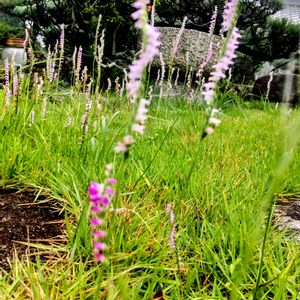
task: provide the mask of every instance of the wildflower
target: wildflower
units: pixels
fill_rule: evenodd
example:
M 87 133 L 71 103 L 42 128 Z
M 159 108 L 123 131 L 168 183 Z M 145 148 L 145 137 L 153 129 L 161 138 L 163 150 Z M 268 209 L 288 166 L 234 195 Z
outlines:
M 5 98 L 5 105 L 7 108 L 10 104 L 10 102 L 9 100 L 11 96 L 11 91 L 9 87 L 9 63 L 7 57 L 4 61 L 4 71 L 5 85 L 5 89 L 6 93 Z
M 67 121 L 64 127 L 65 128 L 66 128 L 72 125 L 72 119 L 70 115 L 68 113 L 67 116 Z
M 118 140 L 116 147 L 115 145 L 114 150 L 116 153 L 123 153 L 128 152 L 128 148 L 123 142 L 119 142 Z
M 114 178 L 109 178 L 105 181 L 109 184 L 115 185 L 116 183 L 116 179 Z
M 129 73 L 128 75 L 129 81 L 127 85 L 128 94 L 134 103 L 137 98 L 140 90 L 141 85 L 140 80 L 141 80 L 144 68 L 148 65 L 159 52 L 158 48 L 160 44 L 158 31 L 152 26 L 147 23 L 146 4 L 149 2 L 145 0 L 138 0 L 132 5 L 137 9 L 132 15 L 132 17 L 135 21 L 135 27 L 139 29 L 143 29 L 146 39 L 146 44 L 144 47 L 144 49 L 137 59 L 129 66 Z
M 227 0 L 227 2 L 224 9 L 223 16 L 223 21 L 222 26 L 223 32 L 228 32 L 233 21 L 234 16 L 236 12 L 237 7 L 239 0 Z
M 269 95 L 272 81 L 273 81 L 273 71 L 271 71 L 269 75 L 270 76 L 268 81 L 267 84 L 267 88 L 266 99 L 269 99 Z
M 238 45 L 238 40 L 240 36 L 238 29 L 236 28 L 237 27 L 233 28 L 232 33 L 228 41 L 224 55 L 221 58 L 218 63 L 213 66 L 214 71 L 212 72 L 208 82 L 204 84 L 204 89 L 202 93 L 204 99 L 207 103 L 209 105 L 212 103 L 215 92 L 215 90 L 217 83 L 221 78 L 225 78 L 226 77 L 225 73 L 229 68 L 229 66 L 233 64 L 233 61 L 236 56 L 235 51 L 237 49 Z
M 112 165 L 105 165 L 105 173 L 108 178 L 105 180 L 105 184 L 94 182 L 91 183 L 88 189 L 90 204 L 91 202 L 90 215 L 90 222 L 92 226 L 93 244 L 94 252 L 94 259 L 98 262 L 104 263 L 105 257 L 104 252 L 108 246 L 102 241 L 106 236 L 106 232 L 99 227 L 103 225 L 103 218 L 101 217 L 105 210 L 110 204 L 112 198 L 115 194 L 115 192 L 111 185 L 115 185 L 117 183 L 115 178 L 109 177 L 112 169 Z
M 31 114 L 31 121 L 30 126 L 32 126 L 34 124 L 35 120 L 35 111 L 32 111 Z
M 210 135 L 214 133 L 214 129 L 212 127 L 208 127 L 205 129 L 205 133 L 208 135 Z
M 99 238 L 103 238 L 106 237 L 106 232 L 101 230 L 98 230 L 94 232 L 94 236 Z
M 82 47 L 80 46 L 77 53 L 77 59 L 76 59 L 76 55 L 74 51 L 75 58 L 74 56 L 73 59 L 74 59 L 76 63 L 75 74 L 75 85 L 78 85 L 79 83 L 79 79 L 81 67 L 82 61 Z M 77 50 L 75 47 L 75 51 Z
M 127 211 L 126 208 L 117 208 L 119 209 L 115 209 L 115 213 L 118 214 L 119 214 L 123 213 Z
M 174 213 L 172 209 L 172 205 L 171 204 L 167 204 L 166 209 L 167 214 L 169 214 L 169 216 L 172 227 L 169 238 L 169 242 L 170 248 L 174 249 L 175 248 L 175 244 L 176 226 Z
M 217 12 L 217 6 L 215 6 L 215 9 L 213 14 L 211 18 L 210 26 L 209 31 L 210 37 L 210 41 L 207 52 L 207 56 L 206 57 L 200 66 L 198 71 L 197 72 L 196 76 L 199 77 L 202 75 L 204 69 L 210 61 L 212 57 L 213 53 L 213 40 L 212 38 L 216 22 Z
M 184 18 L 180 29 L 173 44 L 173 58 L 176 55 L 178 48 L 181 37 L 184 31 L 185 26 L 188 19 L 186 16 Z
M 137 133 L 142 134 L 144 133 L 145 126 L 143 125 L 137 124 L 133 124 L 131 128 L 131 130 Z
M 18 75 L 15 74 L 13 77 L 13 96 L 16 96 L 14 97 L 18 96 L 19 90 L 19 82 Z
M 42 114 L 42 118 L 45 119 L 46 118 L 47 108 L 47 97 L 44 97 L 43 99 Z
M 96 226 L 102 225 L 103 221 L 102 219 L 98 218 L 91 218 L 90 221 L 91 225 Z
M 210 117 L 208 123 L 211 125 L 217 126 L 222 122 L 220 120 L 214 117 Z
M 131 128 L 131 130 L 140 134 L 143 134 L 145 128 L 144 124 L 147 117 L 146 113 L 148 112 L 148 109 L 145 107 L 150 104 L 150 101 L 142 98 L 139 104 L 135 118 L 136 123 L 133 124 Z

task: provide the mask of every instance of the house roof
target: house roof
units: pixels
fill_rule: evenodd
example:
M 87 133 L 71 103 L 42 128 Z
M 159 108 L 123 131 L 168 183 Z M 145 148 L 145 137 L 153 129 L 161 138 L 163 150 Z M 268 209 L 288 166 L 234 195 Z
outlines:
M 283 0 L 283 9 L 277 12 L 273 15 L 274 18 L 278 18 L 282 19 L 283 18 L 288 20 L 291 22 L 300 24 L 300 0 Z

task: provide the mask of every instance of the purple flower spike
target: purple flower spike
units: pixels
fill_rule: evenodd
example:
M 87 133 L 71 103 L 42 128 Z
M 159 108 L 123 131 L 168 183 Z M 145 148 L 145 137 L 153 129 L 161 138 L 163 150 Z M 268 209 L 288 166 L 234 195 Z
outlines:
M 102 251 L 106 249 L 106 244 L 101 242 L 94 242 L 94 249 L 97 249 Z
M 103 212 L 103 208 L 99 206 L 95 205 L 92 205 L 91 209 L 91 213 L 93 214 L 97 214 Z
M 104 187 L 103 185 L 96 182 L 92 182 L 89 188 L 89 190 L 88 190 L 90 195 L 95 195 L 102 192 Z
M 111 187 L 106 187 L 106 193 L 110 196 L 114 196 L 115 192 Z
M 101 205 L 105 207 L 109 205 L 110 204 L 110 200 L 108 196 L 102 196 L 101 199 Z
M 102 195 L 97 194 L 95 195 L 90 195 L 90 202 L 93 204 L 98 204 L 100 202 L 101 196 Z
M 117 182 L 118 181 L 114 178 L 109 178 L 106 180 L 108 184 L 115 185 Z
M 102 219 L 98 218 L 91 218 L 90 221 L 91 225 L 95 226 L 99 226 L 102 225 L 103 221 Z
M 106 232 L 105 232 L 101 230 L 98 230 L 93 233 L 93 234 L 95 238 L 104 238 L 106 236 Z
M 103 253 L 95 253 L 94 256 L 96 261 L 102 263 L 105 261 L 105 257 Z
M 112 170 L 113 166 L 108 163 L 105 167 L 104 173 L 106 177 L 104 184 L 95 182 L 92 182 L 88 190 L 89 194 L 89 199 L 91 204 L 90 211 L 90 223 L 92 226 L 92 234 L 93 240 L 94 258 L 96 262 L 102 263 L 105 261 L 104 250 L 107 248 L 105 243 L 101 240 L 106 237 L 106 232 L 102 230 L 100 226 L 103 224 L 103 214 L 106 210 L 106 208 L 110 205 L 111 199 L 115 194 L 115 190 L 109 185 L 115 185 L 117 182 L 115 178 L 109 177 Z

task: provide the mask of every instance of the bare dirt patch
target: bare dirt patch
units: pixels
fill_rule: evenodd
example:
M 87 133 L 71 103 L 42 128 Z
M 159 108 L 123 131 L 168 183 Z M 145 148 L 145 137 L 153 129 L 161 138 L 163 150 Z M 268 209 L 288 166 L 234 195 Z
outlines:
M 41 201 L 35 201 L 35 196 L 26 192 L 18 192 L 15 190 L 0 190 L 0 269 L 9 269 L 9 262 L 13 257 L 15 248 L 20 255 L 24 254 L 27 248 L 29 247 L 19 242 L 42 243 L 48 243 L 53 239 L 60 239 L 62 236 L 62 227 L 64 223 L 63 216 L 58 213 L 57 209 L 53 208 L 50 202 L 41 203 Z
M 274 220 L 276 225 L 277 225 L 280 231 L 286 229 L 289 235 L 299 243 L 300 243 L 300 198 L 291 196 L 289 197 L 284 197 L 277 199 L 274 216 Z

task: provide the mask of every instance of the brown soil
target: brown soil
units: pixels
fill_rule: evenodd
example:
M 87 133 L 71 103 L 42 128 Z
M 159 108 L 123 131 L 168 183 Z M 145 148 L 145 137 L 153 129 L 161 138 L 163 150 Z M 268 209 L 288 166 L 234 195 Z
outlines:
M 58 213 L 57 210 L 51 207 L 51 202 L 40 203 L 41 201 L 35 201 L 35 196 L 29 193 L 23 192 L 18 192 L 15 190 L 0 190 L 0 269 L 9 269 L 10 263 L 8 263 L 12 260 L 15 249 L 16 249 L 19 255 L 24 254 L 29 247 L 19 242 L 42 243 L 48 243 L 62 236 L 63 216 Z
M 287 230 L 287 233 L 289 233 L 289 237 L 291 237 L 299 243 L 300 243 L 300 198 L 291 196 L 289 197 L 282 197 L 278 199 L 276 204 L 274 216 L 274 221 L 277 226 L 280 230 Z

